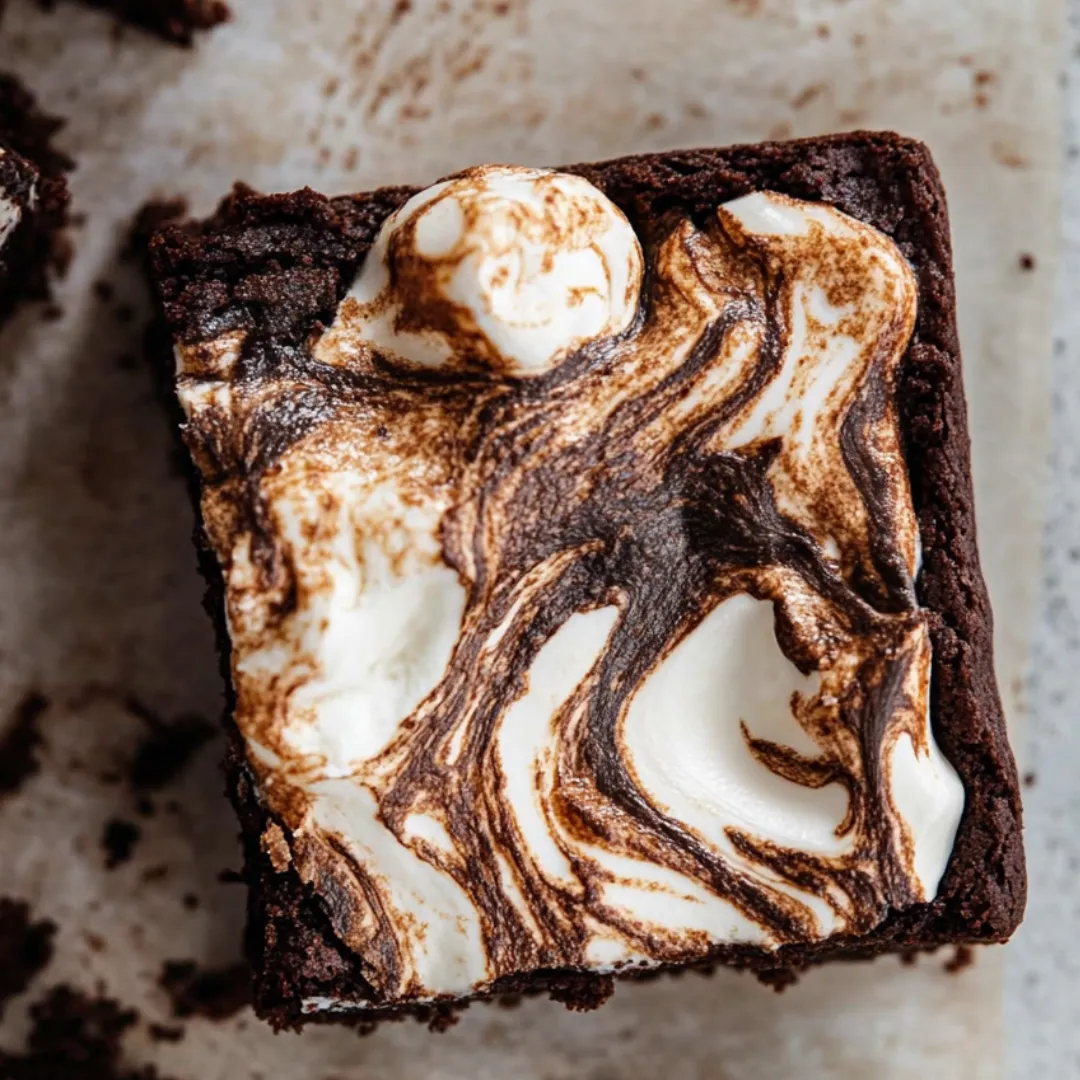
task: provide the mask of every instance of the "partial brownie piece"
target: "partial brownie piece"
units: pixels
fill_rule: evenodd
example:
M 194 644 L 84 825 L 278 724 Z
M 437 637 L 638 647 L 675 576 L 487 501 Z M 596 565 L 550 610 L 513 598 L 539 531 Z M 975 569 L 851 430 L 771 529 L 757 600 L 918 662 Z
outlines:
M 367 1023 L 409 1012 L 438 1021 L 473 998 L 544 991 L 579 1009 L 603 1002 L 616 977 L 723 962 L 779 983 L 819 961 L 1008 938 L 1026 901 L 1018 784 L 993 675 L 991 611 L 979 569 L 945 197 L 927 149 L 897 135 L 860 133 L 805 141 L 641 156 L 557 172 L 481 167 L 424 191 L 399 187 L 351 197 L 233 195 L 208 222 L 167 229 L 152 241 L 152 269 L 175 352 L 160 363 L 192 461 L 201 557 L 228 689 L 229 781 L 245 839 L 257 1011 L 280 1028 L 313 1020 Z
M 63 122 L 38 110 L 32 95 L 15 78 L 0 73 L 0 323 L 20 299 L 48 299 L 50 274 L 64 268 L 69 253 L 62 232 L 67 222 L 69 197 L 65 177 L 74 165 L 70 158 L 55 148 L 52 140 Z

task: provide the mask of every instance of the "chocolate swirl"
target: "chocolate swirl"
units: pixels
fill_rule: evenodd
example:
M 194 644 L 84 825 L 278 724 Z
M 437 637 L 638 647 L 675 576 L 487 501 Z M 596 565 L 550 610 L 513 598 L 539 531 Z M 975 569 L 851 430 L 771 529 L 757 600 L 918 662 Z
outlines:
M 963 806 L 959 782 L 932 742 L 928 724 L 929 634 L 913 594 L 919 549 L 891 389 L 915 319 L 916 285 L 901 255 L 885 236 L 833 210 L 762 192 L 728 204 L 703 225 L 675 216 L 639 252 L 626 219 L 576 177 L 565 197 L 592 200 L 587 214 L 561 216 L 610 241 L 603 260 L 614 312 L 586 342 L 571 328 L 515 368 L 513 335 L 500 337 L 460 299 L 441 305 L 437 324 L 425 324 L 417 280 L 434 281 L 415 245 L 399 250 L 437 199 L 422 195 L 389 220 L 355 291 L 324 335 L 272 360 L 246 330 L 179 351 L 179 391 L 188 415 L 187 440 L 204 478 L 204 520 L 226 575 L 237 714 L 264 800 L 284 826 L 275 848 L 322 897 L 338 936 L 360 955 L 378 1003 L 466 994 L 508 974 L 540 968 L 611 968 L 699 959 L 716 943 L 783 944 L 869 930 L 889 911 L 934 895 Z M 467 238 L 485 219 L 463 213 L 462 263 L 484 284 L 483 249 Z M 534 270 L 546 275 L 576 242 L 562 228 Z M 425 325 L 452 347 L 413 353 L 410 342 Z M 472 170 L 449 188 L 463 197 L 489 183 L 486 170 Z M 621 251 L 630 283 L 609 277 Z

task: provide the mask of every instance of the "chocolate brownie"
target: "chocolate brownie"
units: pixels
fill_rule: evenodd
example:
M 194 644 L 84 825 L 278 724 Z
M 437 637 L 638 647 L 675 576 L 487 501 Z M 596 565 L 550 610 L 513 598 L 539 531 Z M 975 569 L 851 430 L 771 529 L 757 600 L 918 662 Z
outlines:
M 69 252 L 62 232 L 67 222 L 69 197 L 65 178 L 74 163 L 53 145 L 53 138 L 63 122 L 39 110 L 32 95 L 14 78 L 0 73 L 0 323 L 20 299 L 46 299 L 50 296 L 49 280 L 51 273 L 64 267 Z
M 329 200 L 309 190 L 269 197 L 239 187 L 209 221 L 167 228 L 151 241 L 151 269 L 173 345 L 159 367 L 192 460 L 199 554 L 228 690 L 229 786 L 245 842 L 256 1010 L 278 1027 L 414 1015 L 440 1024 L 470 999 L 543 991 L 577 1009 L 602 1004 L 617 979 L 726 963 L 779 985 L 820 961 L 1007 939 L 1021 919 L 1026 895 L 1019 790 L 993 673 L 991 610 L 979 567 L 945 195 L 927 148 L 891 133 L 857 133 L 811 140 L 632 157 L 557 171 L 478 167 L 429 189 L 393 188 Z

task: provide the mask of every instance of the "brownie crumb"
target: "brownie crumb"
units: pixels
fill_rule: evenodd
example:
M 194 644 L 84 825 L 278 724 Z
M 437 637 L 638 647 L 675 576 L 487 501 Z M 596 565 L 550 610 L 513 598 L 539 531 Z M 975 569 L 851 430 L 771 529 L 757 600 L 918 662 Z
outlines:
M 8 1001 L 25 991 L 34 977 L 48 964 L 53 952 L 52 940 L 56 930 L 55 924 L 48 920 L 33 921 L 27 902 L 0 897 L 0 1018 Z
M 1027 771 L 1023 777 L 1023 786 L 1026 788 L 1031 788 L 1036 784 L 1037 778 L 1035 771 Z
M 798 981 L 799 972 L 789 969 L 781 969 L 756 973 L 758 980 L 769 987 L 778 994 L 783 992 Z
M 911 967 L 916 964 L 921 951 L 914 949 L 904 949 L 899 954 L 900 962 L 905 966 Z
M 39 770 L 40 766 L 37 753 L 43 742 L 38 721 L 48 707 L 48 700 L 38 692 L 29 692 L 14 709 L 11 722 L 0 736 L 0 799 L 18 792 L 25 781 Z
M 106 947 L 106 941 L 99 935 L 89 931 L 83 933 L 83 938 L 88 948 L 95 953 L 100 953 L 105 951 Z
M 282 828 L 275 822 L 271 822 L 264 831 L 260 840 L 261 850 L 267 855 L 272 866 L 279 873 L 285 872 L 291 864 L 291 851 Z
M 187 200 L 181 197 L 176 198 L 153 200 L 145 204 L 136 214 L 129 228 L 122 254 L 127 260 L 141 260 L 144 256 L 151 237 L 164 226 L 186 216 L 188 209 Z
M 193 961 L 169 961 L 164 964 L 159 983 L 171 999 L 174 1015 L 181 1019 L 196 1016 L 218 1021 L 230 1018 L 251 1002 L 251 971 L 249 966 L 242 962 L 224 968 L 200 970 Z
M 970 967 L 974 964 L 975 960 L 974 950 L 970 946 L 958 945 L 955 950 L 953 955 L 944 965 L 944 970 L 950 974 L 957 974 Z
M 102 837 L 102 846 L 106 853 L 106 868 L 111 870 L 121 865 L 130 859 L 141 833 L 139 826 L 132 822 L 117 818 L 107 821 Z
M 460 1017 L 460 1012 L 448 1007 L 435 1007 L 428 1022 L 428 1029 L 434 1033 L 444 1033 L 456 1024 Z
M 158 791 L 180 775 L 200 748 L 211 739 L 216 729 L 209 721 L 195 715 L 181 715 L 171 722 L 155 717 L 151 731 L 139 747 L 132 764 L 130 778 L 132 787 L 138 792 Z
M 153 1023 L 148 1026 L 148 1032 L 151 1039 L 156 1042 L 161 1043 L 176 1043 L 182 1040 L 185 1034 L 185 1029 L 181 1026 L 172 1026 Z
M 91 998 L 67 986 L 58 986 L 30 1010 L 32 1023 L 26 1054 L 11 1054 L 0 1050 L 0 1075 L 6 1080 L 164 1080 L 153 1066 L 132 1067 L 123 1063 L 122 1042 L 125 1033 L 137 1022 L 137 1013 L 105 997 Z
M 182 904 L 185 909 L 189 911 L 195 911 L 199 906 L 199 899 L 194 893 L 186 893 L 182 898 Z
M 1029 253 L 1023 253 L 1019 259 L 1019 264 L 1022 271 L 1029 272 L 1035 270 L 1037 265 L 1035 256 Z
M 610 975 L 591 978 L 581 978 L 572 973 L 565 976 L 553 979 L 548 987 L 551 999 L 561 1003 L 573 1011 L 591 1011 L 608 1000 L 614 992 L 614 978 Z

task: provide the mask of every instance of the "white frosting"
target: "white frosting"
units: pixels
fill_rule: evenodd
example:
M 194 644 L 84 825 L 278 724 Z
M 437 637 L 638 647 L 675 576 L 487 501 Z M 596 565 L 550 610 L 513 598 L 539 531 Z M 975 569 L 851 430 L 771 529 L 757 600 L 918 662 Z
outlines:
M 441 560 L 439 526 L 455 498 L 420 447 L 381 450 L 374 417 L 360 416 L 352 438 L 371 458 L 340 461 L 313 451 L 286 456 L 263 492 L 298 579 L 298 606 L 276 639 L 251 634 L 251 559 L 242 537 L 229 557 L 230 620 L 240 701 L 238 720 L 258 758 L 305 788 L 312 800 L 299 834 L 331 833 L 343 842 L 397 914 L 411 1002 L 480 989 L 491 976 L 477 912 L 467 894 L 436 864 L 455 847 L 439 819 L 415 812 L 399 838 L 384 825 L 376 795 L 403 722 L 421 716 L 462 635 L 468 583 Z M 601 193 L 581 179 L 528 169 L 476 170 L 417 195 L 388 220 L 340 314 L 315 351 L 324 363 L 355 364 L 372 345 L 412 364 L 449 364 L 457 358 L 451 334 L 401 326 L 401 300 L 394 289 L 395 242 L 432 263 L 430 287 L 466 311 L 492 349 L 516 375 L 540 374 L 590 339 L 625 331 L 635 318 L 642 270 L 641 248 L 627 220 Z M 803 676 L 778 648 L 772 605 L 738 593 L 719 604 L 671 651 L 630 700 L 621 724 L 626 757 L 636 783 L 652 804 L 745 874 L 797 900 L 810 912 L 821 938 L 844 927 L 845 910 L 798 889 L 738 854 L 727 830 L 828 859 L 850 856 L 854 836 L 839 833 L 849 802 L 840 784 L 811 788 L 779 777 L 751 754 L 743 732 L 813 758 L 819 748 L 793 715 L 792 700 L 819 692 L 822 675 Z M 817 422 L 828 402 L 854 394 L 856 362 L 867 340 L 848 333 L 854 314 L 868 338 L 887 331 L 898 296 L 915 285 L 894 245 L 831 209 L 759 192 L 723 206 L 720 221 L 765 246 L 812 235 L 865 239 L 864 287 L 850 304 L 830 304 L 828 276 L 815 264 L 794 287 L 788 343 L 779 371 L 755 403 L 717 436 L 729 450 L 777 437 L 785 448 L 771 475 L 780 507 L 798 521 L 812 520 L 815 489 L 805 481 L 835 452 Z M 508 707 L 496 734 L 503 797 L 530 857 L 549 883 L 571 891 L 579 887 L 566 847 L 607 870 L 604 905 L 663 932 L 690 931 L 714 943 L 780 944 L 726 899 L 676 871 L 554 833 L 548 808 L 559 747 L 553 719 L 589 677 L 620 620 L 617 603 L 572 615 L 539 650 L 520 696 Z M 929 722 L 929 642 L 924 628 L 913 632 L 920 751 L 904 733 L 887 750 L 888 796 L 912 847 L 915 884 L 924 898 L 933 898 L 950 856 L 965 797 L 959 778 L 935 745 Z M 208 373 L 206 357 L 179 350 L 180 396 L 191 419 L 222 404 L 219 391 L 239 344 L 226 342 Z M 700 409 L 753 352 L 755 340 L 738 336 L 679 408 Z M 597 971 L 656 961 L 599 925 L 585 955 Z M 248 684 L 281 686 L 280 725 L 260 727 L 242 711 Z M 901 543 L 913 576 L 917 569 L 918 539 L 913 517 Z M 363 1008 L 363 1003 L 314 998 L 304 1001 L 305 1011 Z M 843 554 L 837 537 L 822 534 L 821 551 L 835 565 Z M 814 619 L 814 597 L 801 599 L 793 585 L 792 609 Z M 717 301 L 700 281 L 702 310 L 715 311 Z M 493 650 L 517 610 L 486 641 Z M 329 546 L 311 547 L 313 531 L 330 538 Z M 504 865 L 508 895 L 518 888 Z M 877 451 L 897 455 L 898 447 L 884 442 Z M 895 495 L 908 499 L 902 476 Z
M 642 254 L 636 235 L 623 214 L 593 186 L 579 177 L 542 170 L 490 167 L 439 183 L 417 194 L 387 220 L 348 297 L 360 307 L 356 317 L 369 344 L 417 363 L 436 366 L 452 360 L 455 342 L 444 331 L 402 331 L 397 325 L 403 299 L 393 282 L 395 268 L 417 256 L 424 262 L 424 287 L 467 314 L 487 343 L 513 374 L 540 374 L 584 342 L 624 331 L 635 317 L 642 272 Z M 323 356 L 333 354 L 336 338 L 324 339 Z

